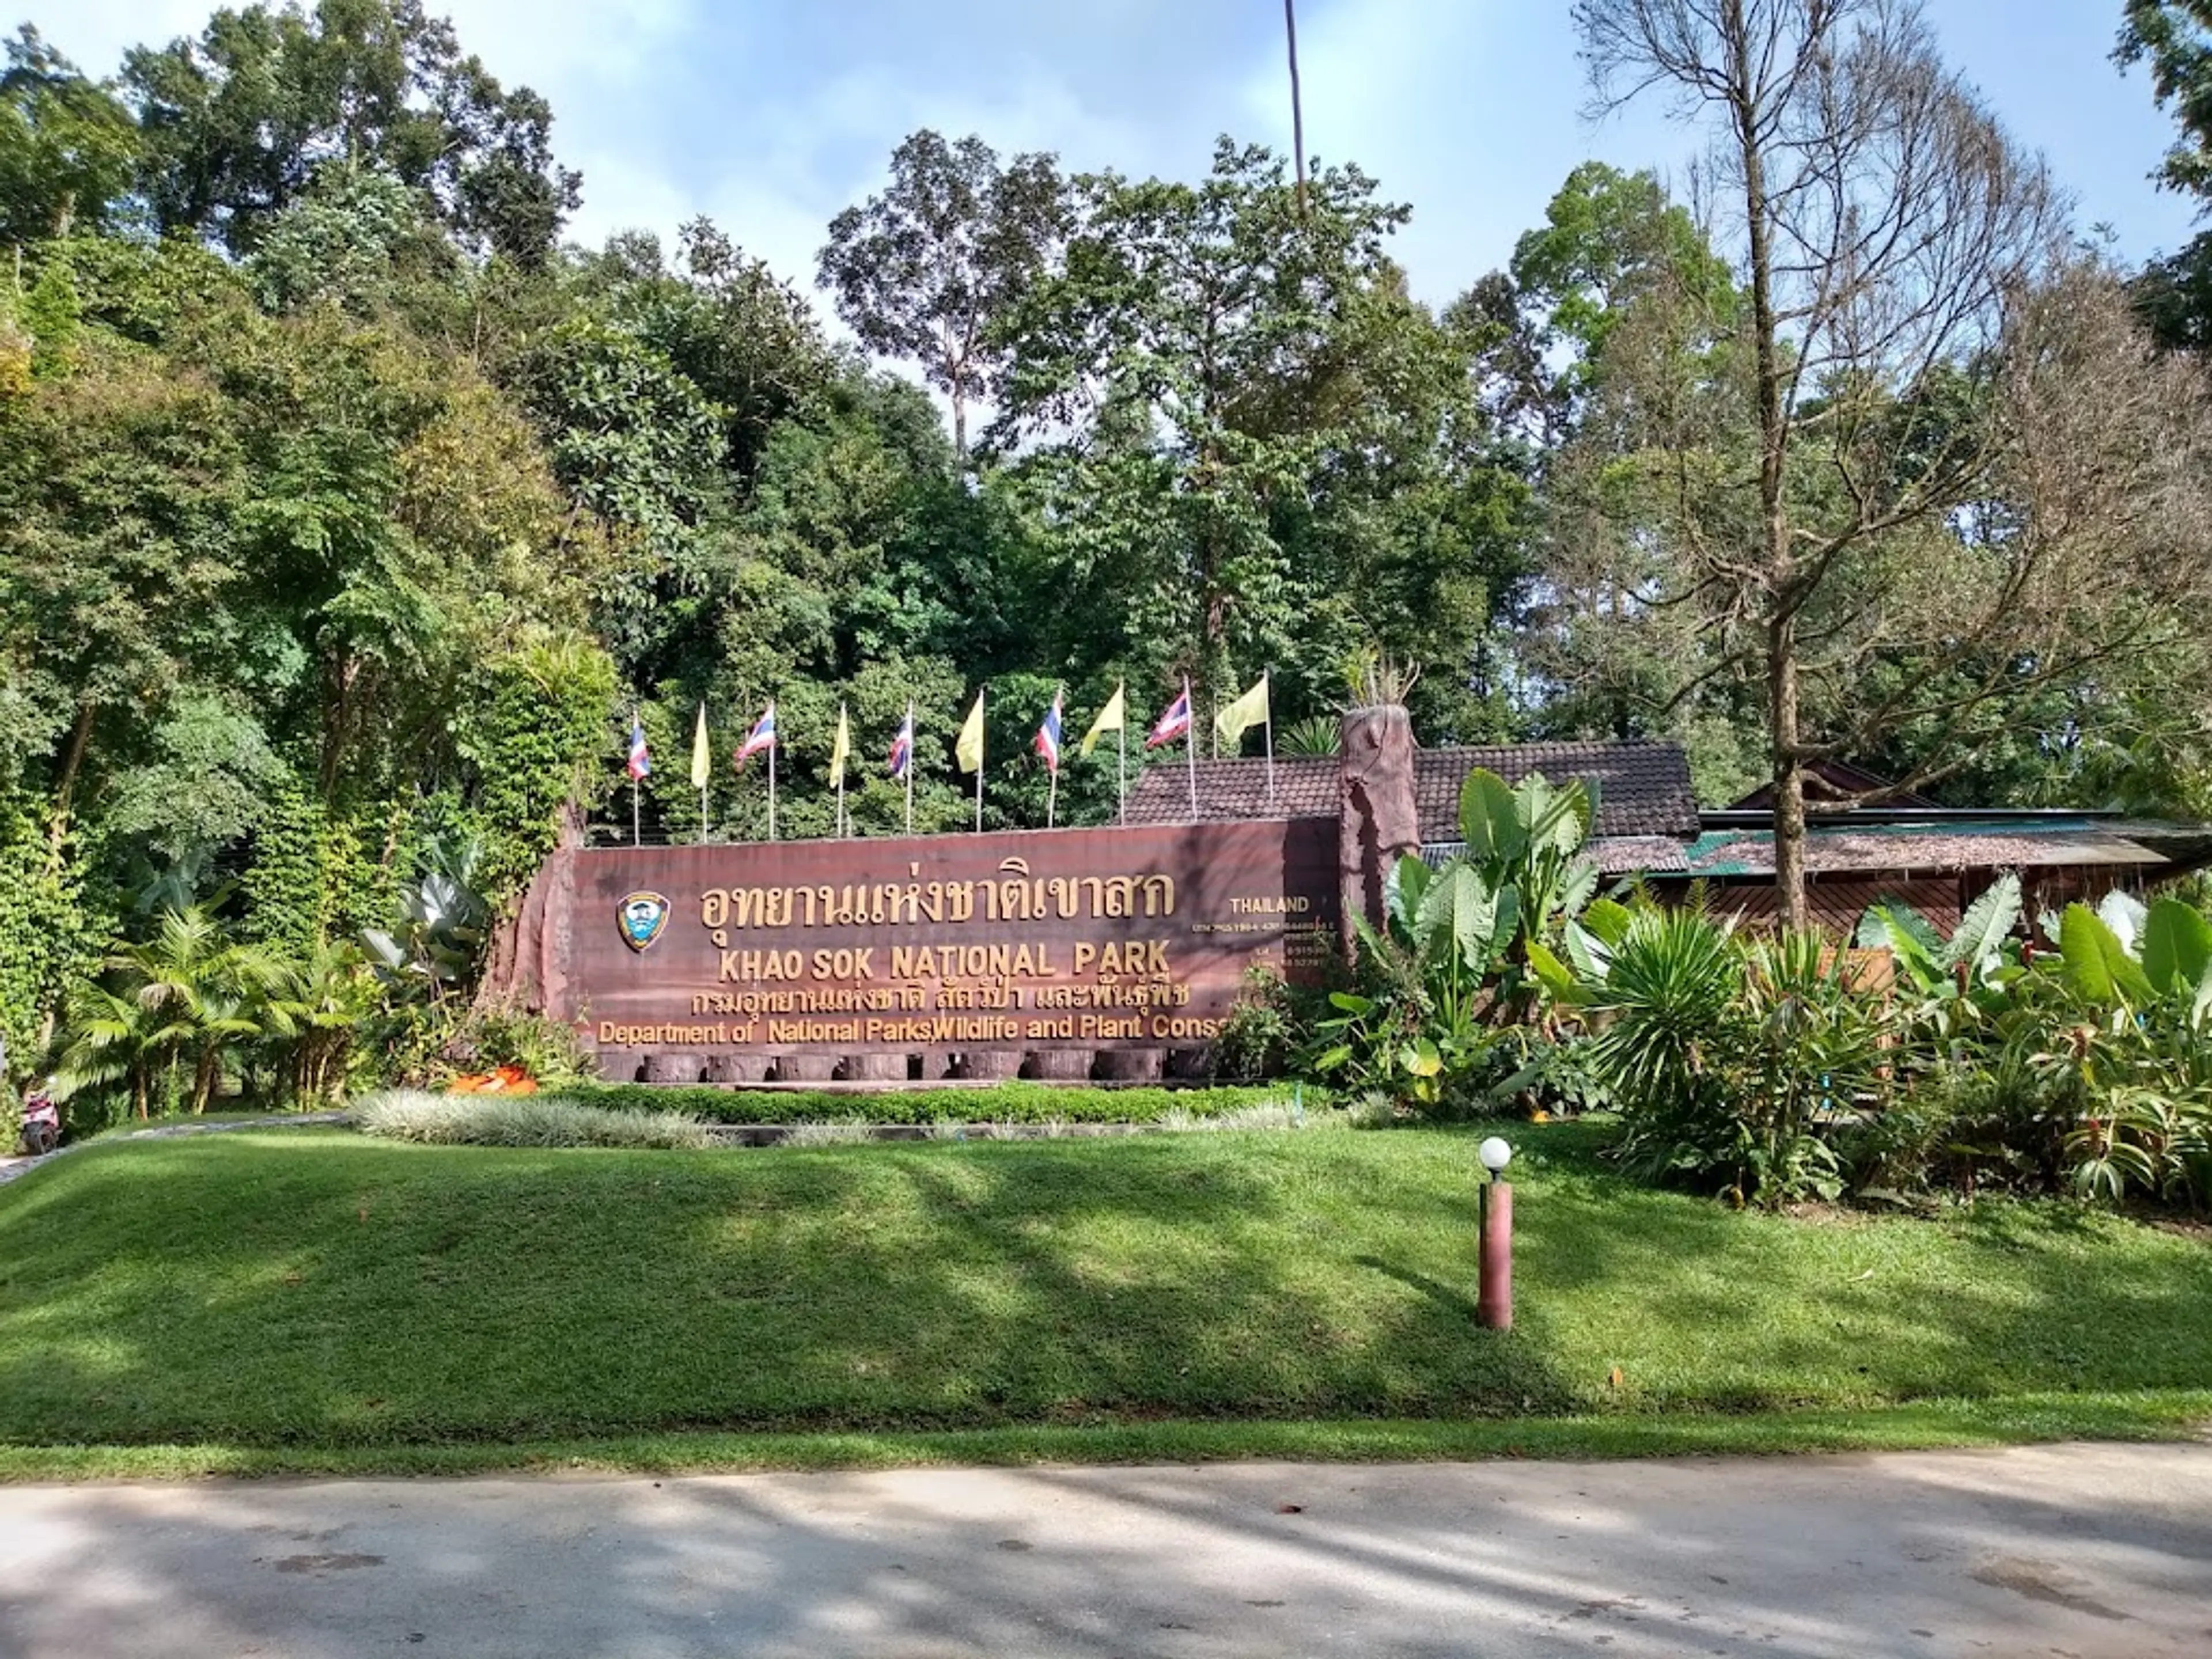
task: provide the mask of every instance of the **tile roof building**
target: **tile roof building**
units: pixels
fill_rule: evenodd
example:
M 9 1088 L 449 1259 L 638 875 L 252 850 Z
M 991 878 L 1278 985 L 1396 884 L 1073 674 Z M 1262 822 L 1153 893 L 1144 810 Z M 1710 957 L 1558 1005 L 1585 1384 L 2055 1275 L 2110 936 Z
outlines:
M 1881 786 L 1871 775 L 1837 767 L 1817 790 L 1806 846 L 1808 905 L 1818 925 L 1847 933 L 1869 904 L 1888 896 L 1911 905 L 1947 932 L 1975 896 L 2005 870 L 2021 873 L 2033 911 L 2121 887 L 2136 889 L 2212 865 L 2212 826 L 2171 823 L 2109 814 L 1948 810 L 1907 794 L 1889 808 L 1820 811 L 1817 801 Z M 1591 787 L 1598 805 L 1590 851 L 1606 877 L 1645 876 L 1658 894 L 1683 894 L 1702 883 L 1712 904 L 1759 921 L 1775 914 L 1771 821 L 1763 793 L 1733 808 L 1699 813 L 1684 750 L 1669 742 L 1603 741 L 1453 746 L 1415 750 L 1415 787 L 1424 857 L 1437 863 L 1462 850 L 1456 816 L 1460 787 L 1474 767 L 1488 768 L 1512 785 L 1537 772 L 1555 782 L 1580 779 Z M 1271 797 L 1265 760 L 1237 758 L 1195 762 L 1196 819 L 1212 821 L 1338 816 L 1340 777 L 1335 757 L 1277 757 Z M 1127 800 L 1130 823 L 1183 823 L 1194 818 L 1187 763 L 1148 766 Z
M 1699 833 L 1700 823 L 1686 755 L 1678 745 L 1642 740 L 1453 746 L 1415 750 L 1415 787 L 1422 842 L 1432 854 L 1448 853 L 1459 842 L 1458 801 L 1466 777 L 1479 766 L 1494 771 L 1510 785 L 1538 773 L 1558 784 L 1577 779 L 1590 786 L 1597 807 L 1592 848 L 1606 874 L 1685 869 L 1684 846 Z M 1127 800 L 1127 821 L 1133 824 L 1315 817 L 1337 817 L 1340 800 L 1340 765 L 1335 757 L 1276 757 L 1271 798 L 1267 761 L 1259 758 L 1200 759 L 1195 764 L 1197 811 L 1191 811 L 1191 780 L 1184 765 L 1162 762 L 1146 768 Z

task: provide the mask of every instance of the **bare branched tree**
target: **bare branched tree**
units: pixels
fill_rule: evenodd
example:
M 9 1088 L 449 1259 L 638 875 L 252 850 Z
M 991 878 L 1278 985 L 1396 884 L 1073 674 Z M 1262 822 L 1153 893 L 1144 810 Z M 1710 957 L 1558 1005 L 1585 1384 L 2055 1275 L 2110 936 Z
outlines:
M 1718 637 L 1717 658 L 1752 662 L 1763 680 L 1774 787 L 1776 872 L 1784 922 L 1804 922 L 1805 766 L 1930 710 L 1888 701 L 1843 729 L 1808 732 L 1804 722 L 1808 674 L 1850 675 L 1879 653 L 1941 641 L 1953 663 L 1999 662 L 1998 678 L 2016 673 L 2063 618 L 2033 604 L 2063 544 L 1990 506 L 2014 477 L 2022 416 L 2004 407 L 2028 370 L 2006 366 L 2039 338 L 2033 299 L 2065 264 L 2064 214 L 2042 164 L 2019 151 L 1972 91 L 1944 66 L 1911 0 L 1578 0 L 1573 10 L 1601 110 L 1653 93 L 1712 133 L 1711 176 L 1747 294 L 1741 373 L 1752 448 L 1736 467 L 1682 465 L 1669 529 L 1680 579 L 1669 598 L 1692 605 Z M 1947 684 L 1962 731 L 1987 696 Z

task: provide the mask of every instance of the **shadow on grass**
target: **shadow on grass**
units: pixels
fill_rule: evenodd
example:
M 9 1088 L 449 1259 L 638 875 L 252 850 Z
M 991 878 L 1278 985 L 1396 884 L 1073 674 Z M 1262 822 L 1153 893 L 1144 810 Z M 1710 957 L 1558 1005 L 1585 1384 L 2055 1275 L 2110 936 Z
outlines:
M 1429 1419 L 1666 1407 L 1722 1409 L 2197 1385 L 2212 1371 L 2212 1249 L 2129 1224 L 2003 1206 L 1982 1218 L 1804 1223 L 1638 1189 L 1590 1164 L 1594 1134 L 1516 1128 L 1517 1329 L 1508 1336 L 1474 1328 L 1474 1132 L 1198 1136 L 686 1155 L 416 1148 L 309 1133 L 97 1147 L 36 1172 L 0 1198 L 0 1439 L 20 1443 L 210 1442 L 264 1446 L 507 1442 L 697 1429 L 826 1431 L 1252 1419 Z
M 1360 1255 L 1351 1258 L 1355 1265 L 1366 1267 L 1414 1290 L 1465 1320 L 1472 1330 L 1478 1311 L 1478 1300 L 1462 1290 L 1371 1255 Z
M 242 1139 L 85 1154 L 1 1212 L 0 1431 L 6 1439 L 368 1443 L 485 1435 L 503 1439 L 689 1428 L 916 1428 L 1236 1417 L 1401 1417 L 1563 1408 L 1568 1397 L 1533 1346 L 1483 1340 L 1465 1309 L 1408 1268 L 1394 1290 L 1344 1257 L 1361 1242 L 1413 1261 L 1466 1244 L 1455 1227 L 1416 1244 L 1429 1194 L 1329 1155 L 1352 1138 L 1277 1136 L 790 1152 L 691 1159 L 654 1154 L 501 1152 Z

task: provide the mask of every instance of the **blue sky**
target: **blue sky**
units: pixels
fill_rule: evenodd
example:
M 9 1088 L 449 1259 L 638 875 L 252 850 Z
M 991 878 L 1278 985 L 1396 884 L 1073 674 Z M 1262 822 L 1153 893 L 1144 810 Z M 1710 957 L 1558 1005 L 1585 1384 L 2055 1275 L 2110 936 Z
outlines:
M 502 80 L 534 85 L 554 102 L 559 152 L 585 173 L 586 206 L 572 230 L 586 240 L 634 225 L 665 231 L 703 212 L 789 278 L 809 283 L 823 226 L 838 209 L 876 187 L 892 146 L 917 126 L 981 134 L 1000 150 L 1050 149 L 1071 167 L 1194 177 L 1222 131 L 1289 149 L 1280 0 L 431 0 Z M 1442 302 L 1504 260 L 1573 164 L 1588 156 L 1678 173 L 1695 143 L 1655 107 L 1592 125 L 1565 0 L 1298 0 L 1308 147 L 1329 160 L 1354 159 L 1415 214 L 1397 249 L 1418 295 Z M 2124 76 L 2109 61 L 2119 0 L 1930 0 L 1926 9 L 1944 44 L 2023 142 L 2043 151 L 2079 203 L 2082 225 L 2107 224 L 2129 259 L 2179 245 L 2193 228 L 2189 202 L 2156 191 L 2146 177 L 2172 136 L 2140 70 Z M 124 45 L 197 29 L 209 7 L 196 0 L 17 0 L 50 39 L 89 69 L 112 70 Z

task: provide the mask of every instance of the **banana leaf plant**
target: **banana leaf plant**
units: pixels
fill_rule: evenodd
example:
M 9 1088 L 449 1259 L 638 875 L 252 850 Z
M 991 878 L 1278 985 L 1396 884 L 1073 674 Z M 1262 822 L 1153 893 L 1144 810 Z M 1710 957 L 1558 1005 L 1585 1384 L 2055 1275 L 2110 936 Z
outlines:
M 1490 887 L 1467 860 L 1455 860 L 1438 871 L 1411 858 L 1399 861 L 1386 885 L 1384 928 L 1356 917 L 1363 981 L 1358 988 L 1332 994 L 1329 1012 L 1315 1024 L 1319 1049 L 1310 1062 L 1316 1073 L 1340 1076 L 1354 1087 L 1380 1089 L 1424 1110 L 1439 1106 L 1449 1091 L 1482 1061 L 1497 1038 L 1479 1018 L 1487 980 L 1518 924 L 1518 895 Z
M 1600 872 L 1587 850 L 1596 806 L 1590 788 L 1579 780 L 1556 786 L 1538 773 L 1510 787 L 1496 773 L 1476 768 L 1462 785 L 1459 816 L 1466 865 L 1489 890 L 1514 896 L 1511 924 L 1503 929 L 1488 1015 L 1493 1024 L 1520 1024 L 1529 1016 L 1540 981 L 1536 952 L 1547 953 L 1594 899 Z
M 1969 906 L 1949 940 L 1943 940 L 1922 915 L 1893 898 L 1879 901 L 1863 915 L 1854 940 L 1862 950 L 1887 949 L 1895 967 L 1894 984 L 1908 1021 L 1943 1048 L 1984 1030 L 2012 1004 L 2014 989 L 2029 971 L 2016 932 L 2023 913 L 2021 884 L 2016 873 L 2006 872 Z
M 2212 1199 L 2212 1047 L 2205 1037 L 2212 1017 L 2212 922 L 2179 900 L 2161 896 L 2142 908 L 2133 939 L 2106 915 L 2077 902 L 2059 917 L 2059 975 L 2076 1017 L 2037 1058 L 2044 1072 L 2077 1078 L 2092 1105 L 2067 1138 L 2074 1186 L 2083 1196 L 2117 1200 L 2131 1188 L 2203 1205 Z
M 1400 860 L 1386 885 L 1383 923 L 1379 928 L 1356 918 L 1360 983 L 1332 996 L 1330 1012 L 1316 1022 L 1312 1068 L 1359 1087 L 1380 1088 L 1417 1106 L 1432 1109 L 1488 1060 L 1506 1029 L 1526 1020 L 1536 989 L 1533 956 L 1589 905 L 1599 877 L 1585 850 L 1595 812 L 1589 793 L 1579 781 L 1559 787 L 1535 775 L 1513 788 L 1495 774 L 1478 768 L 1462 788 L 1459 819 L 1466 852 L 1434 869 L 1419 860 Z
M 489 904 L 473 886 L 481 857 L 478 845 L 470 842 L 433 846 L 420 875 L 400 888 L 398 919 L 392 929 L 365 929 L 362 938 L 377 978 L 392 989 L 425 988 L 434 1003 L 459 990 L 472 975 L 489 933 Z

